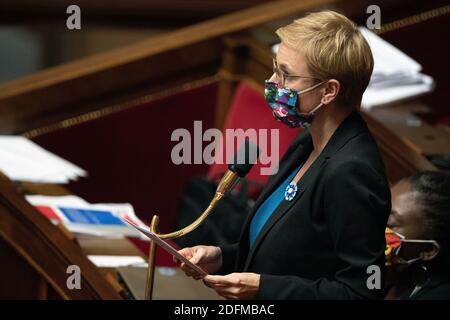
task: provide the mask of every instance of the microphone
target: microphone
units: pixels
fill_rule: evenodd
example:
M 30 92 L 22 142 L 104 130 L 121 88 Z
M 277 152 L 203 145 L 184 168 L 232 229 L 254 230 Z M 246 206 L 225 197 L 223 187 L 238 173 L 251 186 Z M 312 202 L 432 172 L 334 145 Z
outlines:
M 241 144 L 237 152 L 233 158 L 228 166 L 228 169 L 220 181 L 218 185 L 214 199 L 218 200 L 223 197 L 225 193 L 233 189 L 240 179 L 241 178 L 246 176 L 249 172 L 255 163 L 259 155 L 259 150 L 258 146 L 254 143 L 246 139 L 244 143 Z
M 228 166 L 229 170 L 235 172 L 239 177 L 243 177 L 248 174 L 251 169 L 256 162 L 259 155 L 259 150 L 258 146 L 254 143 L 246 139 L 244 143 L 240 146 L 232 162 Z
M 204 211 L 196 220 L 189 225 L 175 232 L 164 234 L 156 234 L 162 239 L 171 239 L 183 236 L 189 233 L 198 227 L 203 222 L 216 206 L 221 198 L 237 184 L 237 182 L 249 172 L 259 156 L 259 149 L 256 144 L 246 139 L 244 143 L 239 148 L 228 167 L 228 169 L 220 181 L 218 185 L 214 196 L 207 208 Z

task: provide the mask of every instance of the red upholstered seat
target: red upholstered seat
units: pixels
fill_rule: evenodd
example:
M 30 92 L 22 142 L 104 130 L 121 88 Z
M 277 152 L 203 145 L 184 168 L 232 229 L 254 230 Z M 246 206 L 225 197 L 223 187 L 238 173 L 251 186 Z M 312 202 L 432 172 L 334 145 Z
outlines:
M 292 129 L 281 123 L 274 120 L 272 113 L 265 100 L 263 93 L 256 89 L 246 82 L 241 82 L 237 88 L 234 96 L 226 119 L 224 129 L 243 129 L 244 131 L 248 129 L 268 129 L 268 133 L 272 129 L 279 129 L 279 157 L 281 158 L 284 153 L 293 139 L 300 131 L 300 129 Z M 269 166 L 262 164 L 258 161 L 247 176 L 249 180 L 265 184 L 269 177 L 268 175 L 262 175 L 260 169 Z M 209 166 L 208 177 L 212 179 L 222 175 L 227 169 L 227 163 L 215 164 Z M 267 140 L 268 142 L 268 154 L 269 156 L 273 153 L 270 147 L 270 133 Z M 260 141 L 253 141 L 257 143 L 260 149 L 267 149 Z M 223 150 L 221 156 L 225 157 L 226 153 L 223 143 L 219 149 Z M 233 154 L 242 141 L 237 142 L 239 143 L 235 143 L 235 151 L 228 154 Z M 224 158 L 222 162 L 227 162 Z

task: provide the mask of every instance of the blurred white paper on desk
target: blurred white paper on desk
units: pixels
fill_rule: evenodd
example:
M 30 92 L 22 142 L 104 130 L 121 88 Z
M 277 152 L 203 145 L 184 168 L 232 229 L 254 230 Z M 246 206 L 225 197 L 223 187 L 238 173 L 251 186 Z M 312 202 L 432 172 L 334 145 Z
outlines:
M 87 172 L 79 167 L 60 157 L 48 151 L 26 138 L 21 136 L 0 136 L 0 170 L 12 180 L 21 181 L 26 181 L 40 183 L 67 183 L 71 180 L 75 180 L 79 177 L 83 177 L 87 176 Z
M 27 195 L 26 200 L 45 216 L 54 223 L 61 223 L 71 232 L 109 238 L 134 237 L 138 237 L 144 240 L 149 239 L 127 224 L 123 222 L 125 218 L 142 227 L 147 227 L 136 215 L 132 205 L 128 203 L 111 203 L 91 204 L 79 197 L 75 196 L 55 196 Z
M 32 195 L 25 195 L 27 201 L 34 205 L 53 205 L 58 206 L 56 205 L 69 206 L 86 206 L 90 204 L 85 200 L 80 197 L 74 195 L 58 196 L 54 196 Z
M 99 255 L 88 255 L 88 259 L 98 267 L 110 268 L 121 267 L 139 267 L 146 268 L 148 265 L 146 261 L 142 257 L 138 256 L 121 256 Z
M 434 89 L 434 81 L 432 77 L 421 73 L 422 67 L 420 64 L 394 46 L 384 40 L 373 32 L 363 27 L 358 28 L 369 44 L 374 58 L 374 70 L 368 87 L 363 96 L 362 103 L 362 108 L 367 109 L 405 100 L 414 97 L 430 92 Z

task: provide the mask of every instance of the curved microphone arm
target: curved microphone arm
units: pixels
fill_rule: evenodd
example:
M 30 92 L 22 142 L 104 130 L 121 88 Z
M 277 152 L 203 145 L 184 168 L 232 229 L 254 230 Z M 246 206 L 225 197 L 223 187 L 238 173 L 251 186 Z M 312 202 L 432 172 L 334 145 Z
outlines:
M 254 161 L 258 156 L 259 150 L 256 144 L 246 140 L 244 144 L 239 149 L 234 162 L 229 165 L 229 170 L 224 175 L 219 183 L 214 196 L 209 205 L 199 217 L 189 225 L 177 231 L 163 234 L 157 232 L 157 230 L 159 219 L 158 215 L 154 215 L 151 222 L 150 228 L 152 232 L 162 239 L 174 239 L 185 235 L 191 232 L 200 226 L 200 225 L 211 213 L 219 201 L 226 193 L 234 187 L 241 177 L 244 177 L 250 170 L 254 162 L 250 161 L 238 163 L 245 155 L 245 160 L 250 159 L 253 150 L 255 156 Z M 145 293 L 145 298 L 151 300 L 153 292 L 154 273 L 156 257 L 156 243 L 151 241 L 149 249 L 149 260 Z
M 233 188 L 240 178 L 234 171 L 228 170 L 223 177 L 218 185 L 215 195 L 211 201 L 209 205 L 199 217 L 189 225 L 179 230 L 170 233 L 162 234 L 156 232 L 156 230 L 152 230 L 156 235 L 162 239 L 172 239 L 180 237 L 185 235 L 191 232 L 197 228 L 210 214 L 216 206 L 219 201 L 225 194 L 229 190 Z M 157 216 L 154 216 L 154 220 Z

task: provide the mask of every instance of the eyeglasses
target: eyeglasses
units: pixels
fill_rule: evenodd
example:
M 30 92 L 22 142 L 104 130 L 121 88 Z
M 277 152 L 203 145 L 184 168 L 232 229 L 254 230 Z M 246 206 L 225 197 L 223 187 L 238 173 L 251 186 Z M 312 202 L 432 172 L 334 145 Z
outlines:
M 276 75 L 279 80 L 280 80 L 282 86 L 283 85 L 284 87 L 286 80 L 287 80 L 291 78 L 299 78 L 312 79 L 320 81 L 322 81 L 323 80 L 318 78 L 312 77 L 303 76 L 297 75 L 289 75 L 287 74 L 283 71 L 279 69 L 277 62 L 275 58 L 273 58 L 273 71 Z

